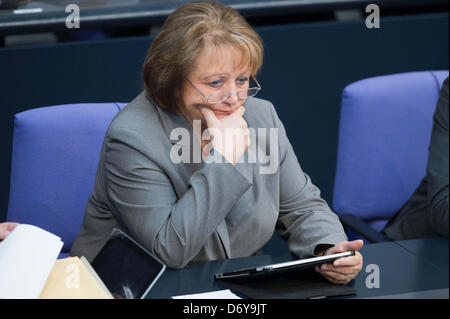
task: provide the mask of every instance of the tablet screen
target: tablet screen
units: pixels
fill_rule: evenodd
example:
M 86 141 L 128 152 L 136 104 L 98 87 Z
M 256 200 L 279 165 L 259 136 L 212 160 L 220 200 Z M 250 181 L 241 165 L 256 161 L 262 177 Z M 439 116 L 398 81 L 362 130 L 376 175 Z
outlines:
M 165 265 L 151 255 L 143 248 L 121 231 L 115 229 L 106 244 L 92 262 L 92 266 L 111 293 L 115 299 L 136 299 L 143 298 L 150 290 L 165 269 Z

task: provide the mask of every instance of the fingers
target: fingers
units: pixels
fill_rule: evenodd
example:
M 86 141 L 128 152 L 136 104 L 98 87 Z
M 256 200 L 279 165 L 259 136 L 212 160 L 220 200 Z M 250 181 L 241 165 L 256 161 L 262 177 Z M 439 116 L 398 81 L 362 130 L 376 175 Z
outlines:
M 0 242 L 4 240 L 10 233 L 9 231 L 3 230 L 5 231 L 1 230 L 0 231 Z
M 8 222 L 6 223 L 7 229 L 6 227 L 7 231 L 12 232 L 15 228 L 15 227 L 19 225 L 19 223 L 15 222 Z
M 361 249 L 364 243 L 362 240 L 356 240 L 352 241 L 343 241 L 329 249 L 328 254 L 330 254 L 348 251 L 357 251 Z
M 215 127 L 218 120 L 215 115 L 213 111 L 207 107 L 200 107 L 199 109 L 205 119 L 207 123 L 208 127 Z
M 325 278 L 331 282 L 335 284 L 346 284 L 349 282 L 354 278 L 355 278 L 358 273 L 357 269 L 346 269 L 345 271 L 339 272 L 341 271 L 331 270 L 324 270 L 326 271 L 321 270 L 319 266 L 316 266 L 315 271 L 319 273 Z
M 357 251 L 362 248 L 362 247 L 364 243 L 362 240 L 355 240 L 353 241 L 346 241 L 341 243 L 343 251 Z
M 352 280 L 361 271 L 363 263 L 362 255 L 357 251 L 354 256 L 343 258 L 336 260 L 332 263 L 320 265 L 315 267 L 316 272 L 320 273 L 324 277 L 331 282 L 337 284 L 346 284 Z
M 232 117 L 236 118 L 241 117 L 243 116 L 246 110 L 245 107 L 242 106 L 240 107 L 234 111 L 234 112 L 227 116 L 227 118 L 232 118 Z
M 348 267 L 334 267 L 334 266 L 330 264 L 327 264 L 319 266 L 319 271 L 322 272 L 334 272 L 342 274 L 349 274 L 357 272 L 359 272 L 360 269 L 359 269 L 358 265 L 356 265 Z
M 209 133 L 212 138 L 212 147 L 234 166 L 236 162 L 242 155 L 248 147 L 250 143 L 250 135 L 248 129 L 247 123 L 243 117 L 246 110 L 243 106 L 240 106 L 229 115 L 218 119 L 210 108 L 206 107 L 201 107 L 199 108 L 207 124 Z
M 331 274 L 332 273 L 344 275 L 356 275 L 361 269 L 360 265 L 359 264 L 347 267 L 336 267 L 331 264 L 323 264 L 325 265 L 317 266 L 317 270 L 318 272 Z
M 355 274 L 343 274 L 328 272 L 322 272 L 321 275 L 329 281 L 335 284 L 339 284 L 344 285 L 349 283 L 355 276 Z
M 213 127 L 217 125 L 219 120 L 211 109 L 207 107 L 199 107 L 199 109 L 205 119 L 207 123 L 208 127 Z M 241 106 L 242 107 L 237 108 L 234 112 L 223 118 L 226 119 L 230 119 L 239 118 L 243 116 L 246 110 L 245 107 Z
M 10 233 L 11 232 L 8 228 L 9 226 L 8 224 L 10 223 L 0 223 L 0 241 L 4 240 Z
M 241 106 L 233 112 L 233 113 L 226 117 L 228 119 L 230 119 L 240 124 L 240 128 L 245 130 L 248 128 L 247 123 L 243 117 L 243 116 L 246 111 L 246 109 L 245 108 Z
M 346 247 L 345 247 L 347 251 L 356 251 L 360 250 L 363 246 L 364 244 L 363 240 L 353 240 L 355 241 L 350 241 L 346 242 Z
M 333 262 L 333 266 L 338 267 L 346 267 L 356 265 L 362 265 L 362 255 L 358 252 L 356 252 L 354 256 L 347 257 L 338 259 Z

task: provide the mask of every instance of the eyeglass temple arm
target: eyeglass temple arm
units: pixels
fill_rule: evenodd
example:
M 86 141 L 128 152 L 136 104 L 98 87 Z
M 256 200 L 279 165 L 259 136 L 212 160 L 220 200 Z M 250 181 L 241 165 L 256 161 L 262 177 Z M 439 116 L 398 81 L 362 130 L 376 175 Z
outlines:
M 187 80 L 191 85 L 202 97 L 208 101 L 208 97 L 207 97 L 191 82 L 188 78 Z
M 252 75 L 252 77 L 257 85 L 259 90 L 261 90 L 261 87 L 259 83 L 254 75 Z

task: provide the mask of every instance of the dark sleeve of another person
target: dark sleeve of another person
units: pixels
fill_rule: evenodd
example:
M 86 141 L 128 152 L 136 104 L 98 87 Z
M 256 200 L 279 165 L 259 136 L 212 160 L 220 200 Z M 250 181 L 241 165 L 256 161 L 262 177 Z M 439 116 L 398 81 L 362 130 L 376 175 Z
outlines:
M 434 121 L 429 150 L 429 156 L 427 168 L 427 172 L 428 216 L 430 224 L 435 232 L 442 236 L 449 237 L 449 78 L 447 77 L 442 87 L 440 94 L 439 99 L 434 117 Z

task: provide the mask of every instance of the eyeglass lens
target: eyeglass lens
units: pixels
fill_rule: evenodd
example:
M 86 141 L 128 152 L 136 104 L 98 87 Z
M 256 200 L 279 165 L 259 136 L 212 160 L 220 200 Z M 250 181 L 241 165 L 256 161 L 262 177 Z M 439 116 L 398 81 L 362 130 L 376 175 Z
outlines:
M 248 97 L 252 97 L 256 95 L 259 90 L 259 88 L 254 87 L 256 88 L 250 88 L 246 90 L 239 91 L 238 90 L 237 95 L 239 99 L 245 99 Z M 209 102 L 212 103 L 219 103 L 225 101 L 230 95 L 230 93 L 227 94 L 223 93 L 225 94 L 212 95 L 208 97 Z

